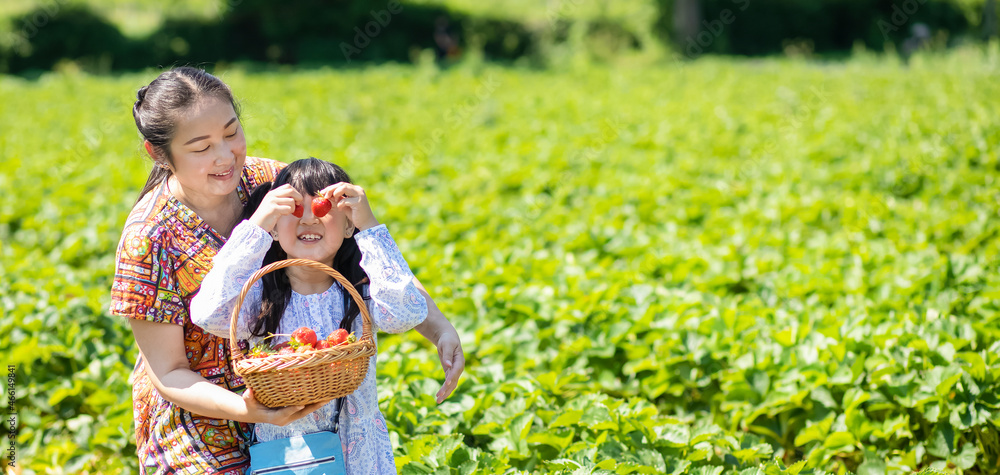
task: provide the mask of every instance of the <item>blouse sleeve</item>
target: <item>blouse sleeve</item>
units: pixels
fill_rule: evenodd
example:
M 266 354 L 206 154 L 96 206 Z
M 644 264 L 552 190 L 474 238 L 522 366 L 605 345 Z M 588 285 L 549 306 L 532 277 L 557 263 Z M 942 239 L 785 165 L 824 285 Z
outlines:
M 400 333 L 406 331 L 423 322 L 427 318 L 428 308 L 426 300 L 414 284 L 414 276 L 384 224 L 358 233 L 355 238 L 362 255 L 361 266 L 369 276 L 371 301 L 369 307 L 376 328 L 389 333 Z
M 256 271 L 260 269 L 265 255 L 273 241 L 270 235 L 260 227 L 247 221 L 242 221 L 233 231 L 229 239 L 213 260 L 213 266 L 202 282 L 200 290 L 191 302 L 191 321 L 206 331 L 217 336 L 229 339 L 232 312 L 244 285 Z M 251 335 L 249 325 L 252 319 L 258 315 L 261 307 L 262 283 L 258 280 L 251 287 L 242 304 L 237 323 L 237 340 L 249 340 Z
M 110 314 L 138 320 L 183 325 L 187 316 L 187 311 L 178 280 L 173 272 L 175 256 L 164 241 L 165 233 L 158 232 L 148 224 L 141 222 L 129 224 L 124 230 L 116 252 L 116 264 L 114 280 L 112 284 Z

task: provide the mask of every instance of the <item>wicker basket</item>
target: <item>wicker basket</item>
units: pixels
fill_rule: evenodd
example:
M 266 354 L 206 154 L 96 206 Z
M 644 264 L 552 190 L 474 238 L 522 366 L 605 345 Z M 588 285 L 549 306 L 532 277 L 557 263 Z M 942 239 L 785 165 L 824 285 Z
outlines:
M 231 317 L 230 340 L 230 350 L 233 368 L 238 375 L 242 377 L 258 401 L 268 407 L 277 407 L 309 404 L 320 401 L 336 399 L 354 392 L 366 376 L 369 366 L 369 358 L 376 354 L 371 317 L 363 299 L 351 283 L 338 272 L 319 262 L 303 259 L 291 259 L 273 263 L 258 270 L 243 287 Z M 239 312 L 245 297 L 252 285 L 267 273 L 290 266 L 304 266 L 323 271 L 341 283 L 359 306 L 363 320 L 362 336 L 354 343 L 303 353 L 280 355 L 276 354 L 261 358 L 247 358 L 236 342 L 236 328 Z

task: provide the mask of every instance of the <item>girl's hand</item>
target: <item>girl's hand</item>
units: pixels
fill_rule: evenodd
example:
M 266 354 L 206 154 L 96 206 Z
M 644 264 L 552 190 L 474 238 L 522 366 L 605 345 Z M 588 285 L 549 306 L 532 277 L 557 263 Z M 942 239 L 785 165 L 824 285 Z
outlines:
M 263 199 L 260 205 L 249 220 L 266 231 L 271 232 L 277 224 L 277 220 L 282 216 L 289 215 L 293 213 L 297 204 L 303 203 L 303 196 L 294 188 L 290 184 L 285 184 L 268 192 Z
M 461 375 L 464 370 L 465 362 L 464 354 L 459 337 L 456 331 L 452 327 L 451 331 L 442 332 L 436 344 L 440 360 L 446 373 L 445 381 L 436 395 L 436 402 L 440 404 L 451 395 L 457 386 Z
M 251 389 L 247 387 L 242 396 L 247 408 L 248 418 L 257 423 L 267 423 L 280 426 L 284 426 L 317 410 L 330 401 L 322 401 L 305 406 L 301 405 L 278 408 L 270 408 L 258 402 L 252 393 Z
M 345 213 L 347 217 L 358 229 L 359 232 L 379 225 L 373 214 L 363 188 L 349 183 L 341 182 L 323 189 L 319 194 L 329 200 L 339 209 Z

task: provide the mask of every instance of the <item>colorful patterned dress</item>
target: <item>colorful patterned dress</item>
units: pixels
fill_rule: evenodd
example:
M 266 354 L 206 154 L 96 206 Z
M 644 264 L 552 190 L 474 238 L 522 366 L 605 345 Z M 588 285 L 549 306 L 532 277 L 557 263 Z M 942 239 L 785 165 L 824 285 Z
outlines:
M 228 340 L 209 334 L 192 323 L 188 312 L 191 300 L 211 267 L 213 259 L 226 240 L 194 212 L 174 198 L 163 184 L 150 191 L 138 202 L 129 215 L 117 250 L 115 275 L 112 287 L 110 314 L 136 319 L 183 326 L 186 354 L 191 368 L 212 383 L 232 391 L 240 392 L 245 383 L 231 371 Z M 140 472 L 146 474 L 225 474 L 242 475 L 249 466 L 246 444 L 251 428 L 249 424 L 210 418 L 191 413 L 163 399 L 145 373 L 141 355 L 133 372 L 133 407 Z M 257 184 L 271 181 L 285 164 L 271 160 L 247 157 L 237 191 L 243 204 Z
M 413 275 L 384 224 L 357 233 L 354 237 L 362 254 L 361 265 L 370 280 L 368 305 L 374 324 L 373 330 L 400 333 L 411 329 L 426 319 L 428 308 L 426 300 L 413 282 Z M 264 257 L 274 241 L 268 232 L 248 221 L 243 221 L 233 230 L 232 235 L 215 260 L 214 267 L 192 305 L 192 319 L 207 331 L 228 338 L 232 311 L 245 282 L 261 267 Z M 379 409 L 376 382 L 376 356 L 369 360 L 368 372 L 358 389 L 346 397 L 345 406 L 341 412 L 339 433 L 346 461 L 345 467 L 348 475 L 395 475 L 396 471 L 392 448 L 385 419 Z M 313 328 L 322 339 L 340 326 L 343 315 L 345 292 L 336 280 L 325 292 L 303 295 L 293 291 L 276 333 L 287 334 L 302 326 Z M 283 426 L 255 424 L 256 438 L 262 442 L 333 429 L 335 403 L 331 402 L 313 413 Z M 249 325 L 260 312 L 263 284 L 258 280 L 250 289 L 241 307 L 237 327 L 237 338 L 254 345 L 263 340 L 250 334 Z M 357 336 L 362 333 L 362 320 L 359 316 L 354 322 L 352 329 Z M 288 341 L 287 335 L 272 339 L 274 343 Z

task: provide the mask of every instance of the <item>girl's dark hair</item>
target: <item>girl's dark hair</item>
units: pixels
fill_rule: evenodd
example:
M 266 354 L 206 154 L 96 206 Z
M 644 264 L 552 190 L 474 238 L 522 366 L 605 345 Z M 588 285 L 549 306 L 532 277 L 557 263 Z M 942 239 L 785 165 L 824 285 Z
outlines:
M 253 190 L 238 221 L 249 219 L 257 209 L 265 196 L 271 189 L 287 184 L 304 193 L 314 195 L 328 186 L 340 182 L 351 182 L 347 173 L 340 166 L 311 157 L 293 162 L 279 172 L 273 183 L 267 183 L 260 185 Z M 285 269 L 280 269 L 269 273 L 261 278 L 262 288 L 261 312 L 256 320 L 250 321 L 251 334 L 261 337 L 277 332 L 280 320 L 291 298 L 292 289 Z M 363 295 L 362 286 L 368 282 L 368 277 L 360 265 L 362 255 L 354 238 L 345 238 L 333 261 L 333 268 L 354 284 L 355 289 Z M 345 304 L 343 320 L 340 327 L 349 331 L 361 310 L 346 289 L 342 289 Z M 276 240 L 264 256 L 263 265 L 287 259 L 287 255 Z
M 167 161 L 172 159 L 169 145 L 175 134 L 179 120 L 189 108 L 204 98 L 213 97 L 228 101 L 233 107 L 239 117 L 239 106 L 230 89 L 223 81 L 201 69 L 190 67 L 177 67 L 162 73 L 148 85 L 140 88 L 137 92 L 132 112 L 138 130 L 143 139 L 149 141 L 157 153 L 162 154 Z M 155 165 L 136 201 L 169 177 L 172 172 L 168 169 L 159 167 Z

